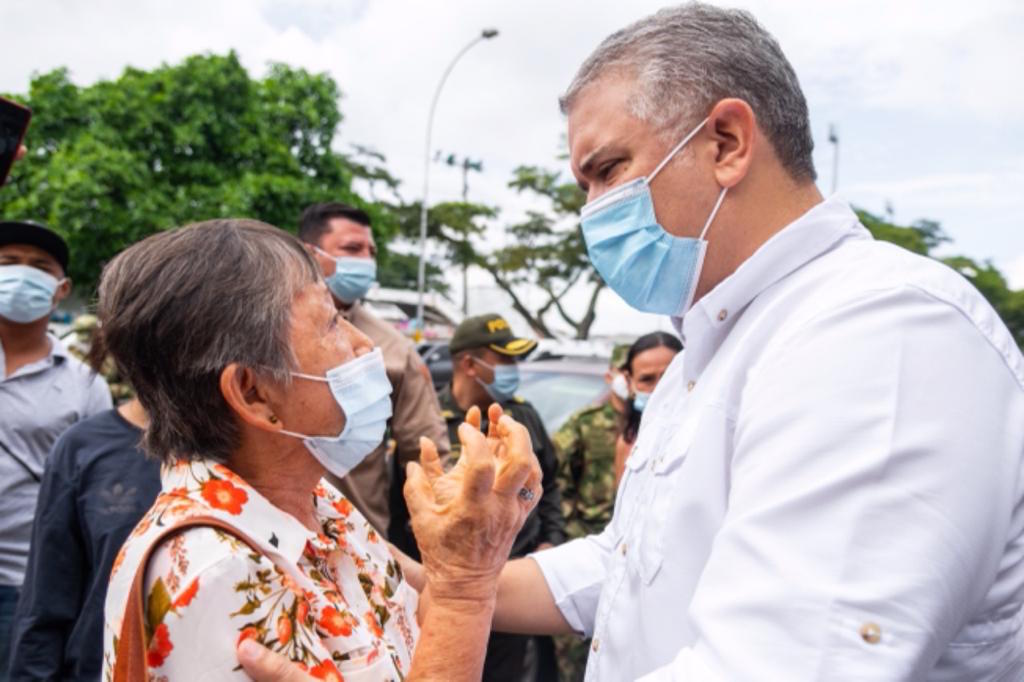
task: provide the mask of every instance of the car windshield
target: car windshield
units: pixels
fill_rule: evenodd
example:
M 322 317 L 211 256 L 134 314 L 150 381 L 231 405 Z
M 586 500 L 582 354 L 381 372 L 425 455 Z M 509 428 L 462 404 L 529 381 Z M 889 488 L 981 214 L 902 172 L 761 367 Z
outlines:
M 519 394 L 533 405 L 539 413 L 549 434 L 552 434 L 560 428 L 572 413 L 600 398 L 606 389 L 603 373 L 595 374 L 586 374 L 544 370 L 546 371 L 522 371 Z

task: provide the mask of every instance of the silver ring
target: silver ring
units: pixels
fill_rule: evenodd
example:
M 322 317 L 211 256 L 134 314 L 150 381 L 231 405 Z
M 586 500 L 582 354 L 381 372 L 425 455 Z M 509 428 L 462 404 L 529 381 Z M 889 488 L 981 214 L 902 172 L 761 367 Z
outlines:
M 535 493 L 527 487 L 522 487 L 518 493 L 518 497 L 523 500 L 528 502 L 533 500 L 535 496 Z

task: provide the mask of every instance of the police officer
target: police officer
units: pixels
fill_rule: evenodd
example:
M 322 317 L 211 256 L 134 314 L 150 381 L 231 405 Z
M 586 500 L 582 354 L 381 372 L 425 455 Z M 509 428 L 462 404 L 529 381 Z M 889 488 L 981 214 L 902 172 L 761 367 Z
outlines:
M 495 313 L 465 319 L 457 328 L 449 345 L 452 358 L 453 374 L 451 384 L 442 390 L 439 397 L 448 432 L 453 459 L 458 457 L 459 440 L 456 431 L 473 405 L 480 408 L 485 430 L 487 407 L 495 401 L 508 414 L 528 429 L 543 473 L 543 496 L 523 527 L 512 548 L 511 557 L 518 557 L 559 544 L 565 540 L 565 527 L 555 475 L 556 461 L 554 449 L 540 416 L 532 405 L 516 394 L 519 382 L 517 363 L 536 347 L 536 341 L 514 337 L 507 321 Z M 529 636 L 492 633 L 488 646 L 483 677 L 484 681 L 513 680 L 517 682 L 523 678 Z

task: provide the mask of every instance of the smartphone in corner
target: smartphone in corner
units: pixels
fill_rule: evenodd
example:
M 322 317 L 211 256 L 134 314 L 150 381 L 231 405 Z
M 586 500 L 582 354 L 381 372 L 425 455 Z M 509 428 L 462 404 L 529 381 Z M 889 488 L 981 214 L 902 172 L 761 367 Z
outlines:
M 31 110 L 24 106 L 0 97 L 0 187 L 6 182 L 11 167 L 14 162 L 18 150 L 21 145 L 31 117 Z

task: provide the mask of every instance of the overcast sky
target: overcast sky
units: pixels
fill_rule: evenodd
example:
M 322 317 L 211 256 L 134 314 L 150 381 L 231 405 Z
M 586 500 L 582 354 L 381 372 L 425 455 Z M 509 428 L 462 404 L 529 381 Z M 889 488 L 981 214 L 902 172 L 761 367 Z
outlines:
M 470 199 L 500 206 L 506 219 L 513 220 L 525 205 L 505 188 L 512 169 L 519 164 L 541 164 L 569 171 L 556 157 L 565 125 L 555 102 L 580 63 L 604 36 L 664 4 L 647 1 L 548 0 L 415 2 L 408 0 L 42 0 L 21 2 L 3 1 L 0 10 L 5 57 L 0 63 L 0 91 L 25 92 L 32 73 L 66 65 L 79 85 L 118 76 L 126 65 L 149 68 L 196 53 L 236 50 L 253 75 L 262 75 L 269 60 L 332 73 L 343 91 L 340 144 L 363 143 L 384 153 L 408 200 L 421 196 L 425 117 L 434 87 L 450 57 L 485 26 L 500 29 L 500 37 L 476 46 L 456 67 L 439 102 L 433 148 L 483 160 L 485 172 L 471 177 Z M 778 39 L 800 78 L 810 106 L 820 187 L 827 195 L 832 187 L 832 148 L 827 139 L 831 122 L 840 132 L 839 192 L 857 205 L 880 214 L 890 202 L 898 223 L 927 218 L 939 221 L 954 241 L 945 250 L 995 262 L 1017 287 L 1024 287 L 1024 87 L 1024 3 L 1012 1 L 744 0 L 729 4 L 750 9 Z M 462 182 L 458 171 L 436 164 L 431 174 L 432 200 L 458 199 Z M 624 305 L 610 292 L 602 297 L 597 332 L 611 333 L 621 326 Z M 487 284 L 487 276 L 478 272 L 472 281 Z

